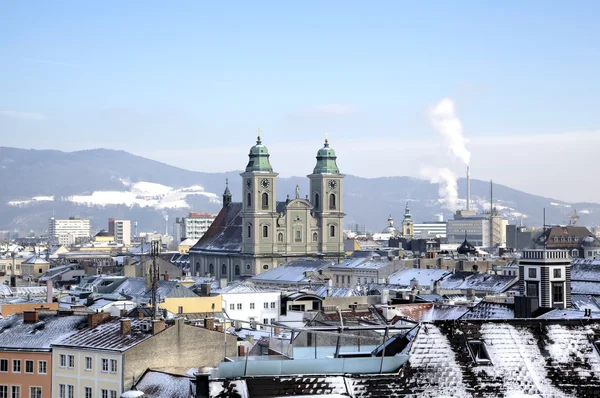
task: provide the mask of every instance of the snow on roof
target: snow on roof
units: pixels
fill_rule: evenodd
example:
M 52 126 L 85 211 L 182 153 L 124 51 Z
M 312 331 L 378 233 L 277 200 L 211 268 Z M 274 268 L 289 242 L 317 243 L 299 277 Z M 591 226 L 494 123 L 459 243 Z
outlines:
M 514 306 L 506 304 L 498 303 L 485 302 L 481 302 L 475 306 L 468 312 L 463 315 L 460 319 L 514 319 Z
M 261 283 L 293 283 L 308 282 L 307 273 L 318 272 L 318 270 L 326 268 L 332 262 L 327 260 L 299 260 L 297 261 L 289 262 L 281 265 L 275 268 L 250 278 L 250 281 Z
M 478 274 L 473 274 L 464 281 L 457 289 L 464 290 L 471 289 L 479 291 L 492 292 L 502 292 L 509 288 L 514 284 L 518 282 L 518 276 L 499 275 L 482 273 L 476 273 Z
M 87 315 L 75 315 L 59 316 L 54 312 L 38 311 L 39 322 L 35 323 L 25 323 L 23 314 L 16 314 L 0 320 L 0 349 L 5 348 L 40 349 L 50 349 L 50 345 L 58 342 L 76 333 L 79 326 L 87 322 Z
M 278 292 L 281 290 L 271 287 L 267 288 L 253 285 L 245 283 L 235 283 L 228 285 L 224 288 L 219 288 L 211 291 L 218 294 L 257 293 L 267 293 Z
M 416 279 L 420 287 L 421 286 L 430 286 L 432 282 L 437 281 L 452 273 L 452 270 L 431 269 L 405 268 L 393 274 L 389 278 L 389 283 L 399 285 L 410 286 L 412 279 Z
M 566 309 L 554 309 L 538 317 L 537 319 L 587 319 L 591 318 L 596 319 L 600 319 L 600 313 L 594 313 L 593 311 L 591 316 L 585 316 L 585 312 L 576 310 Z
M 594 312 L 600 312 L 600 302 L 594 296 L 588 295 L 579 295 L 575 294 L 571 296 L 571 301 L 574 308 L 581 311 L 588 309 Z
M 600 279 L 596 281 L 572 281 L 571 286 L 572 294 L 579 294 L 600 295 Z
M 131 332 L 122 335 L 120 321 L 117 317 L 105 322 L 100 324 L 93 328 L 87 327 L 60 342 L 57 345 L 68 347 L 75 347 L 101 349 L 107 350 L 124 351 L 151 337 L 151 333 L 141 331 L 141 324 L 149 321 L 142 319 L 131 319 Z
M 195 387 L 194 378 L 189 376 L 171 374 L 169 373 L 153 370 L 147 370 L 140 380 L 135 384 L 136 389 L 145 393 L 147 398 L 177 398 L 182 397 L 195 396 Z

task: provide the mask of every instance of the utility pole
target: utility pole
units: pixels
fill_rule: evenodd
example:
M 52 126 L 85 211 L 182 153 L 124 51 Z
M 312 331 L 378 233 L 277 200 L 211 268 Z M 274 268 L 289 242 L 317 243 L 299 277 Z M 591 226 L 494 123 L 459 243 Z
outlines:
M 158 273 L 157 258 L 160 250 L 159 241 L 153 240 L 151 243 L 152 269 L 151 274 L 152 286 L 151 290 L 152 310 L 152 320 L 156 319 L 158 312 L 157 292 L 158 282 Z M 142 250 L 143 252 L 143 245 Z

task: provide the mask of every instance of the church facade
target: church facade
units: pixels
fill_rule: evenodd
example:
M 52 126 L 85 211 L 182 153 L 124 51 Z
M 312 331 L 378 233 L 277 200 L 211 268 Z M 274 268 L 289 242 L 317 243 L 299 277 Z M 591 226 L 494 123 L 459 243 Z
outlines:
M 230 190 L 226 187 L 223 197 L 223 207 L 206 233 L 189 252 L 193 275 L 205 276 L 209 275 L 219 279 L 224 278 L 231 280 L 252 276 L 296 259 L 322 259 L 340 261 L 344 259 L 343 240 L 343 209 L 342 188 L 344 175 L 339 172 L 336 161 L 336 154 L 327 141 L 317 154 L 317 161 L 312 173 L 308 176 L 310 183 L 310 196 L 301 199 L 297 188 L 294 198 L 281 202 L 276 201 L 278 175 L 271 166 L 268 149 L 263 145 L 259 135 L 256 144 L 250 149 L 248 165 L 241 175 L 242 202 L 233 202 Z

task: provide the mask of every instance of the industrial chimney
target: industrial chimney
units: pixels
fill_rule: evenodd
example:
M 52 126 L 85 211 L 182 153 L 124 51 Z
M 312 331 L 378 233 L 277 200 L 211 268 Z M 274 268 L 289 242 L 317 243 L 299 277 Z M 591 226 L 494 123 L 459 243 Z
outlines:
M 466 210 L 469 211 L 470 209 L 471 194 L 470 181 L 470 173 L 469 166 L 467 166 L 467 189 L 466 206 Z

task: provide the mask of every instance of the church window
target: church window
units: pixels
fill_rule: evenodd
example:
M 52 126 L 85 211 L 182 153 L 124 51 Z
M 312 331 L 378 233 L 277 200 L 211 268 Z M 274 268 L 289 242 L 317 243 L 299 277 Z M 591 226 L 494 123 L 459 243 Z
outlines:
M 262 208 L 263 210 L 267 210 L 269 207 L 269 194 L 267 193 L 263 193 L 262 196 Z
M 196 262 L 196 269 L 199 273 L 200 266 L 200 262 Z
M 212 263 L 210 264 L 209 265 L 209 274 L 214 275 L 214 267 Z
M 263 238 L 268 238 L 269 235 L 268 226 L 265 225 L 262 227 L 263 231 Z
M 295 235 L 295 240 L 296 242 L 300 242 L 302 241 L 301 232 L 300 230 L 296 230 Z
M 269 265 L 268 264 L 264 264 L 263 266 L 263 270 L 268 270 L 269 269 Z
M 330 194 L 329 199 L 329 208 L 332 209 L 336 209 L 336 195 L 334 194 Z
M 319 208 L 320 196 L 318 193 L 315 193 L 315 201 L 314 205 L 315 209 L 318 209 Z
M 252 227 L 251 225 L 247 225 L 247 236 L 249 239 L 252 235 Z
M 251 269 L 251 265 L 249 264 L 246 265 L 246 270 L 250 270 Z
M 237 265 L 235 267 L 235 274 L 236 276 L 240 275 L 240 267 L 241 266 Z
M 331 225 L 330 228 L 330 237 L 335 237 L 336 231 L 335 232 L 336 227 L 333 225 Z
M 312 238 L 313 242 L 317 242 L 318 240 L 318 236 L 316 232 L 314 234 L 313 232 Z
M 247 199 L 246 198 L 247 207 L 251 207 L 252 205 L 252 194 L 249 192 L 248 192 L 246 197 Z
M 278 235 L 278 242 L 282 243 L 283 241 L 283 233 L 280 232 Z
M 226 264 L 223 264 L 221 270 L 222 275 L 226 275 L 227 273 L 227 268 Z

